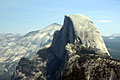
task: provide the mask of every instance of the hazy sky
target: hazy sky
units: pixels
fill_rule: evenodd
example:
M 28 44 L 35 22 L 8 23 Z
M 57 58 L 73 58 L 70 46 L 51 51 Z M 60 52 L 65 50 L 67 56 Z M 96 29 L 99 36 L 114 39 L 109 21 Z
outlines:
M 30 31 L 32 31 L 40 29 L 49 25 L 53 23 L 58 23 L 63 24 L 64 16 L 66 14 L 83 14 L 89 17 L 94 23 L 97 27 L 103 36 L 104 35 L 116 34 L 120 33 L 120 0 L 0 0 L 0 33 L 27 33 Z

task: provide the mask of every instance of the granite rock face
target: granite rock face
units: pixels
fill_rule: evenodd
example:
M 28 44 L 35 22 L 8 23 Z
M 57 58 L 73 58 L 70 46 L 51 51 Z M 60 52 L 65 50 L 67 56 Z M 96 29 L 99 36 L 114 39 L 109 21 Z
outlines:
M 55 55 L 61 59 L 63 58 L 65 50 L 65 47 L 67 43 L 80 43 L 85 46 L 89 48 L 89 47 L 97 49 L 100 49 L 96 52 L 102 55 L 103 55 L 107 56 L 106 55 L 110 56 L 108 51 L 101 36 L 99 32 L 91 20 L 86 16 L 78 14 L 79 15 L 69 15 L 71 16 L 67 15 L 65 17 L 64 24 L 61 30 L 60 31 L 55 33 L 55 38 L 54 36 L 53 41 L 51 47 L 53 51 L 54 52 L 57 54 Z
M 110 58 L 109 52 L 108 52 L 103 40 L 99 32 L 94 25 L 92 21 L 87 17 L 83 15 L 72 15 L 70 16 L 66 15 L 65 17 L 64 24 L 60 31 L 56 31 L 54 34 L 53 40 L 51 45 L 49 48 L 45 49 L 41 49 L 32 60 L 28 60 L 24 59 L 20 60 L 20 61 L 16 69 L 16 71 L 12 77 L 13 80 L 58 80 L 96 80 L 96 77 L 94 76 L 98 76 L 99 79 L 98 80 L 103 78 L 104 80 L 119 79 L 119 71 L 120 67 L 119 62 L 116 61 Z M 111 69 L 113 72 L 112 74 L 110 71 Z M 97 68 L 99 73 L 95 72 L 97 71 Z M 104 79 L 104 76 L 108 76 L 106 77 Z M 117 75 L 117 76 L 115 75 L 116 73 Z M 25 64 L 24 62 L 25 60 Z

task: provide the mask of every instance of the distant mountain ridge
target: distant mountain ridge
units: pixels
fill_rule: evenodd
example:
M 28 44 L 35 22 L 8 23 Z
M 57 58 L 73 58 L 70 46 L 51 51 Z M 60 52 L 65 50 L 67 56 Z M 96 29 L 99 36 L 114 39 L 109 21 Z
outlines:
M 113 58 L 119 60 L 120 60 L 120 34 L 114 34 L 110 36 L 103 36 L 103 38 L 105 42 L 106 46 L 108 49 L 108 50 Z
M 114 34 L 110 36 L 103 36 L 103 39 L 107 42 L 120 42 L 120 34 Z

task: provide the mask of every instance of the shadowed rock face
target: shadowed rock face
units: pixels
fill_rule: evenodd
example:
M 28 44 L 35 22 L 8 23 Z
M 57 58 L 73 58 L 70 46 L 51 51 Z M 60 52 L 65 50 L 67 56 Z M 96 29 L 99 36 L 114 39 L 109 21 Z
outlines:
M 94 71 L 94 67 L 91 68 L 90 64 L 86 64 L 89 62 L 85 62 L 90 60 L 94 62 L 90 62 L 92 66 L 92 63 L 94 63 L 93 65 L 97 63 L 101 64 L 102 59 L 106 59 L 107 57 L 110 61 L 110 58 L 108 58 L 110 56 L 105 45 L 103 40 L 100 34 L 89 18 L 83 15 L 72 15 L 70 16 L 66 15 L 65 17 L 64 24 L 60 31 L 56 31 L 54 34 L 54 36 L 51 47 L 46 49 L 43 49 L 39 51 L 34 59 L 29 61 L 30 60 L 21 59 L 26 62 L 23 67 L 22 64 L 23 63 L 19 62 L 21 64 L 18 64 L 17 69 L 15 73 L 12 78 L 15 79 L 22 78 L 20 79 L 27 80 L 35 79 L 40 80 L 62 80 L 60 79 L 67 80 L 77 80 L 81 79 L 85 80 L 85 79 L 89 80 L 90 79 L 86 79 L 89 77 L 86 72 L 90 72 L 89 71 L 86 66 L 90 66 L 91 71 L 93 68 L 93 72 L 96 76 L 96 72 Z M 26 67 L 26 65 L 32 65 L 28 67 L 27 72 L 24 70 Z M 69 43 L 70 43 L 74 45 L 72 47 L 67 45 Z M 77 67 L 70 67 L 67 65 L 74 66 L 79 66 Z M 77 47 L 73 44 L 76 44 L 79 45 Z M 86 55 L 87 56 L 79 57 L 82 55 Z M 101 61 L 97 60 L 97 59 L 101 58 Z M 31 74 L 26 76 L 25 75 L 29 73 Z M 34 70 L 30 70 L 33 68 L 34 66 Z M 102 68 L 102 71 L 104 71 L 104 68 Z M 107 62 L 104 63 L 107 65 Z M 79 71 L 80 71 L 80 73 L 76 72 Z M 73 61 L 71 64 L 71 60 Z M 103 64 L 102 66 L 99 67 L 103 67 Z M 78 62 L 76 62 L 77 59 Z M 104 62 L 106 60 L 102 61 Z M 117 67 L 117 65 L 114 66 Z M 88 74 L 91 75 L 91 73 Z M 77 79 L 75 78 L 76 76 L 77 78 Z M 68 51 L 70 52 L 65 52 Z M 90 56 L 93 55 L 92 57 Z M 84 62 L 86 63 L 85 65 Z M 97 69 L 96 66 L 95 68 Z M 113 61 L 112 59 L 111 61 Z M 116 61 L 115 63 L 117 63 Z M 82 69 L 81 67 L 82 65 Z M 78 55 L 75 55 L 76 54 Z M 97 56 L 99 57 L 96 57 Z M 98 61 L 95 61 L 96 60 Z M 75 65 L 74 63 L 75 62 Z M 79 67 L 81 68 L 78 68 Z M 107 70 L 107 67 L 106 68 Z M 84 71 L 85 70 L 87 71 Z

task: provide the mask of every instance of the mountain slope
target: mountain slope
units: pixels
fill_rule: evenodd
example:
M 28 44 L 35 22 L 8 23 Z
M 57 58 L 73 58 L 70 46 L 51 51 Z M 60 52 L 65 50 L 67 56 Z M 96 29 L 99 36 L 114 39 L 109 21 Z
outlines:
M 18 62 L 22 57 L 26 57 L 30 59 L 32 59 L 32 57 L 36 54 L 38 50 L 43 48 L 48 47 L 51 45 L 51 40 L 52 42 L 53 35 L 55 31 L 60 29 L 61 27 L 62 26 L 56 23 L 52 24 L 45 28 L 37 31 L 33 31 L 25 35 L 20 35 L 6 34 L 4 38 L 3 35 L 0 35 L 0 44 L 3 44 L 0 47 L 0 74 L 2 74 L 7 73 L 12 74 L 12 73 L 15 69 L 16 66 Z
M 5 46 L 10 46 L 11 45 L 17 40 L 24 35 L 22 34 L 0 34 L 0 52 L 2 49 L 3 48 L 7 47 Z

